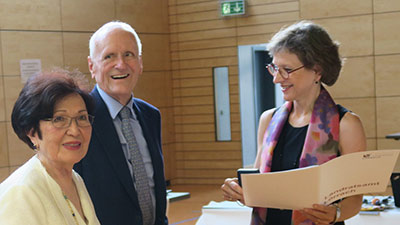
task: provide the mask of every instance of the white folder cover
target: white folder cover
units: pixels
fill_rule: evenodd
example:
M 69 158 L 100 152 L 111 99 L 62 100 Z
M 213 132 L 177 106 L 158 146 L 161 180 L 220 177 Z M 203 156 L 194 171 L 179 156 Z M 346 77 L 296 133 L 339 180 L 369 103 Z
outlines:
M 337 200 L 350 196 L 360 194 L 384 192 L 386 189 L 392 172 L 396 163 L 400 150 L 376 150 L 370 151 L 359 152 L 343 155 L 320 165 L 279 172 L 274 172 L 259 174 L 241 174 L 245 205 L 253 207 L 264 207 L 286 209 L 295 209 L 312 208 L 312 204 L 323 204 L 327 205 Z

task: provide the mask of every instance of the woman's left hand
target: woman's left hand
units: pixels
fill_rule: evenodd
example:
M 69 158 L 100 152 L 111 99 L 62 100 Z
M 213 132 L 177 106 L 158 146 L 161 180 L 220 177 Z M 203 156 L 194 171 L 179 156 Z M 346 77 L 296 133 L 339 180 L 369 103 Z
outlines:
M 321 225 L 328 225 L 335 221 L 336 215 L 336 207 L 332 205 L 326 206 L 327 205 L 315 204 L 314 203 L 313 208 L 306 208 L 302 210 L 300 210 L 303 214 L 306 217 L 311 220 L 316 224 Z

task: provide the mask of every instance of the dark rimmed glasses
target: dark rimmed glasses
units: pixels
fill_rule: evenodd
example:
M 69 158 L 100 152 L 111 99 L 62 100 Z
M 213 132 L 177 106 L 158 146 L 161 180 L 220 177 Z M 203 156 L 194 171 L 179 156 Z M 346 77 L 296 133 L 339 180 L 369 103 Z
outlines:
M 281 76 L 284 79 L 288 79 L 291 73 L 292 73 L 305 67 L 304 65 L 301 66 L 294 69 L 279 68 L 279 67 L 272 63 L 270 64 L 269 64 L 265 67 L 267 68 L 269 73 L 273 76 L 278 72 Z
M 75 117 L 61 116 L 55 116 L 51 118 L 46 118 L 42 120 L 47 121 L 48 121 L 52 122 L 53 126 L 57 128 L 67 128 L 71 126 L 72 120 L 75 120 L 77 126 L 82 127 L 90 127 L 94 120 L 94 116 L 90 115 L 80 115 Z

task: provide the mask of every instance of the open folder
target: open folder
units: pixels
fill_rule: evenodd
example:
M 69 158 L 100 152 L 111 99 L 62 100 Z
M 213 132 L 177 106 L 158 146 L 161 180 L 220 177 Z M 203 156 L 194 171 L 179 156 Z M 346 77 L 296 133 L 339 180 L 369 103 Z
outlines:
M 311 208 L 314 203 L 327 205 L 337 200 L 350 196 L 359 194 L 383 192 L 386 190 L 392 172 L 396 163 L 400 150 L 377 150 L 375 151 L 357 152 L 341 156 L 320 165 L 279 172 L 274 172 L 259 174 L 244 174 L 241 176 L 245 205 L 253 207 L 264 207 L 286 209 L 294 209 Z

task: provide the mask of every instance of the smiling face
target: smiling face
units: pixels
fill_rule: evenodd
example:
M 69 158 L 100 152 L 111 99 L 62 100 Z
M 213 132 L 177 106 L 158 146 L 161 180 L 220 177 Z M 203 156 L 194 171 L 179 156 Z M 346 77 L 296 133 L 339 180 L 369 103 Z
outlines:
M 51 121 L 47 121 L 41 120 L 39 124 L 39 128 L 42 134 L 42 139 L 39 139 L 37 133 L 29 136 L 33 144 L 39 147 L 37 154 L 39 159 L 43 165 L 53 165 L 50 167 L 71 167 L 82 159 L 86 155 L 91 136 L 92 126 L 84 127 L 79 127 L 73 119 L 69 128 L 58 128 L 54 127 Z M 68 95 L 56 103 L 54 110 L 53 117 L 61 116 L 65 116 L 73 118 L 78 116 L 87 115 L 87 112 L 85 103 L 80 95 L 75 93 Z
M 99 86 L 105 92 L 123 105 L 125 105 L 130 100 L 133 89 L 135 87 L 139 77 L 142 73 L 143 69 L 141 56 L 138 53 L 138 48 L 134 36 L 130 33 L 119 28 L 115 28 L 107 33 L 105 36 L 98 39 L 96 45 L 94 52 L 93 57 L 88 57 L 89 70 Z
M 306 68 L 302 68 L 289 74 L 288 79 L 284 79 L 278 74 L 275 75 L 273 81 L 275 83 L 279 83 L 285 100 L 288 101 L 307 99 L 315 88 L 319 88 L 319 84 L 316 86 L 315 82 L 320 80 L 321 77 L 316 70 L 311 70 Z M 275 53 L 273 57 L 273 64 L 274 64 L 283 70 L 289 71 L 300 67 L 303 65 L 299 59 L 295 54 L 285 51 L 280 51 Z

